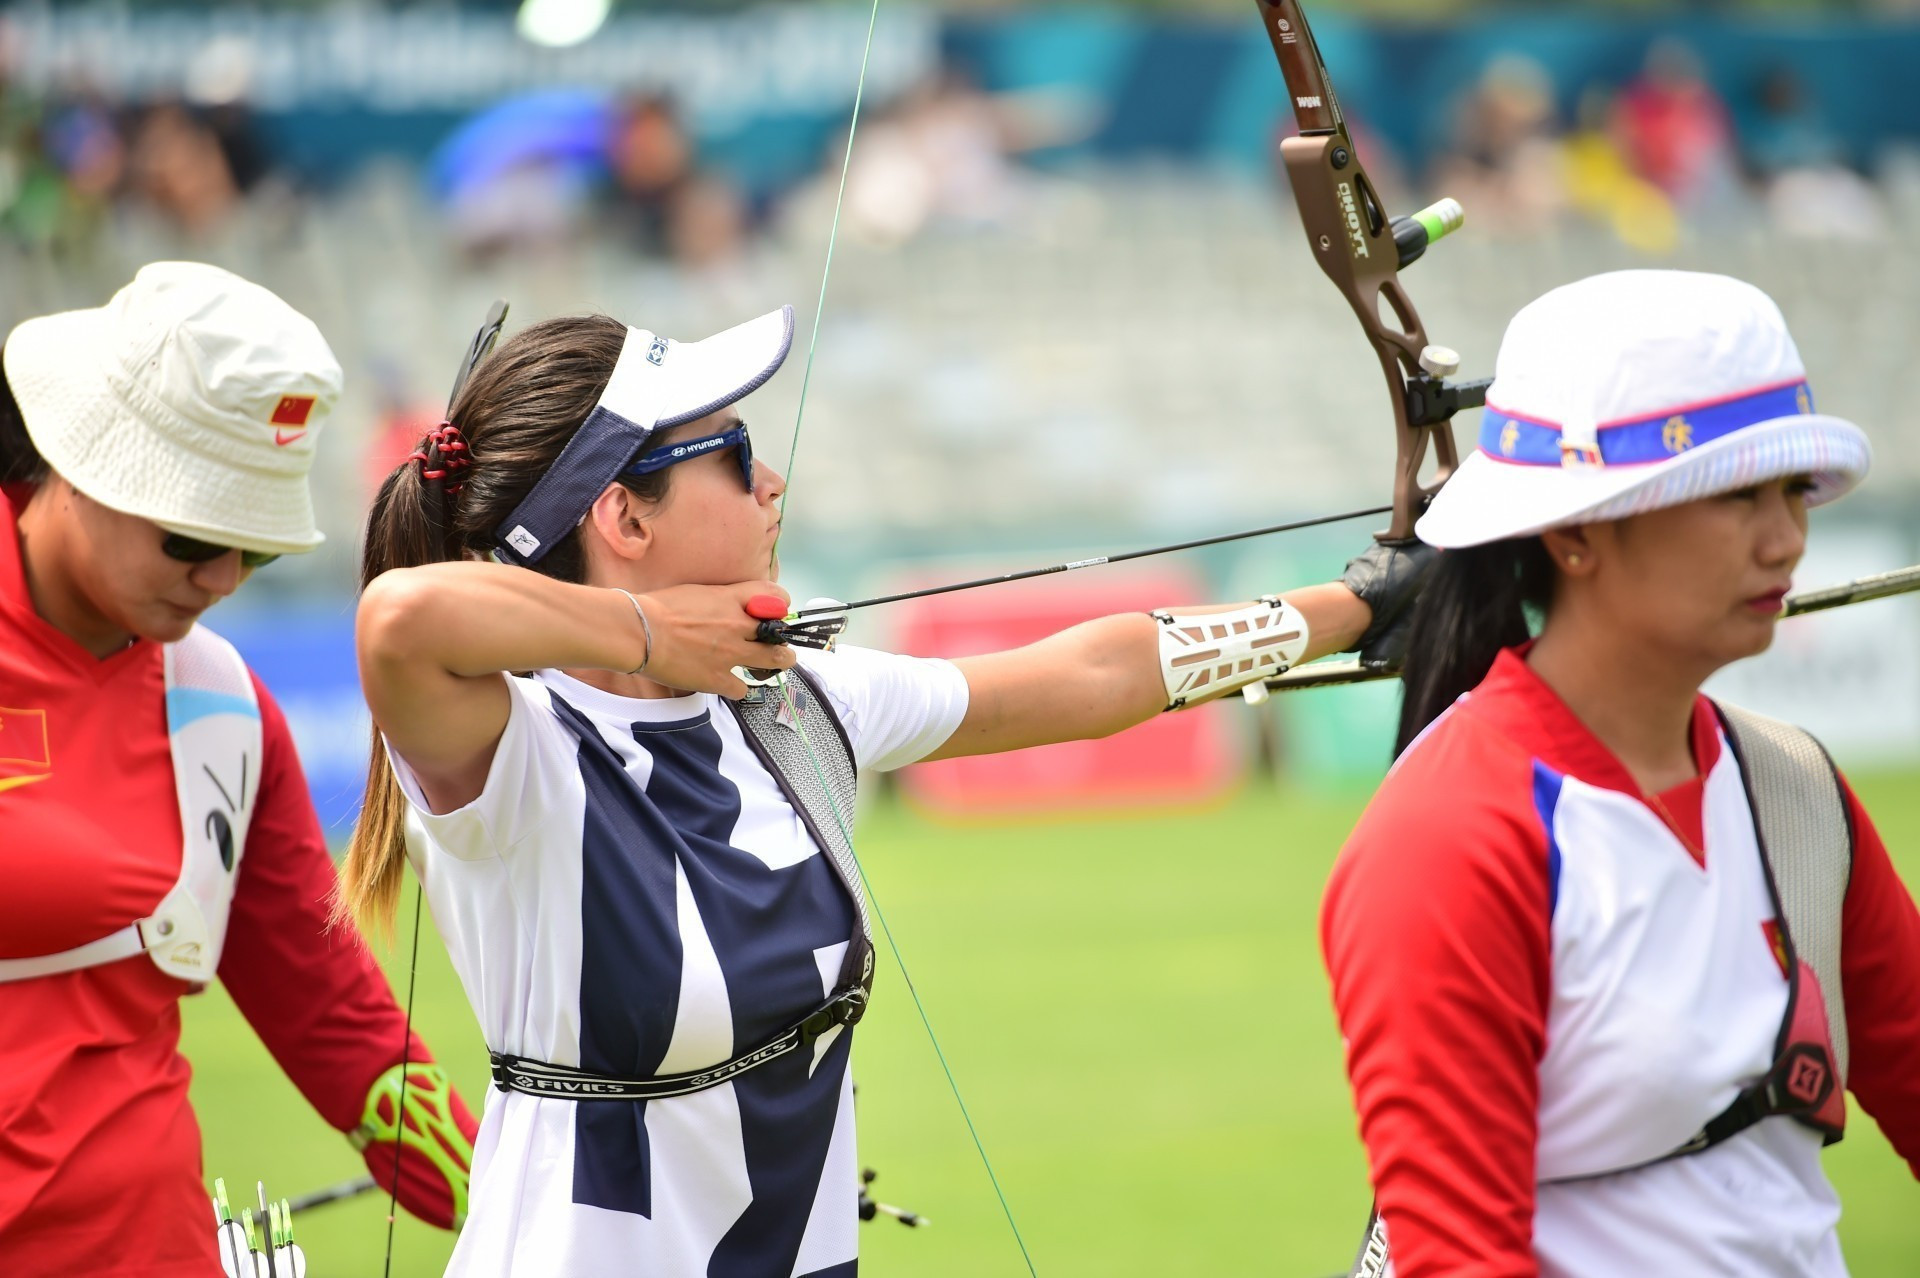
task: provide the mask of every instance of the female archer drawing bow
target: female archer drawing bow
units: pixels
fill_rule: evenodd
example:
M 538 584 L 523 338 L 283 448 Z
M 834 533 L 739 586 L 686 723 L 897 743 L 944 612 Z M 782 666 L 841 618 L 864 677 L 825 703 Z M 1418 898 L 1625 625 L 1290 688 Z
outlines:
M 1410 552 L 1374 545 L 1348 578 L 1242 604 L 1099 618 L 1022 649 L 946 662 L 842 646 L 823 653 L 758 642 L 759 613 L 786 609 L 772 562 L 784 479 L 755 455 L 738 403 L 779 370 L 792 340 L 786 308 L 699 342 L 680 342 L 600 316 L 546 320 L 511 336 L 472 370 L 443 425 L 384 484 L 370 519 L 357 631 L 364 687 L 379 731 L 365 811 L 343 869 L 348 904 L 384 916 L 410 857 L 491 1050 L 495 1087 L 482 1126 L 470 1214 L 449 1272 L 529 1275 L 637 1270 L 660 1276 L 852 1273 L 858 1224 L 848 1048 L 873 984 L 872 939 L 850 830 L 855 771 L 1111 733 L 1168 709 L 1222 695 L 1309 656 L 1372 642 L 1403 619 L 1418 573 L 1387 571 Z M 754 699 L 735 667 L 773 668 L 787 677 Z

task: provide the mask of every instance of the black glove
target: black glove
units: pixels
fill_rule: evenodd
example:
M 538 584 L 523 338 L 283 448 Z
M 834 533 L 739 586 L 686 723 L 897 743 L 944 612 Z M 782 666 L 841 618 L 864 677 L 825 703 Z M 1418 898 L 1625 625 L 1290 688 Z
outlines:
M 1372 622 L 1356 644 L 1362 664 L 1375 669 L 1398 670 L 1405 656 L 1414 602 L 1440 552 L 1416 539 L 1392 542 L 1374 542 L 1365 552 L 1349 561 L 1341 582 L 1372 609 Z

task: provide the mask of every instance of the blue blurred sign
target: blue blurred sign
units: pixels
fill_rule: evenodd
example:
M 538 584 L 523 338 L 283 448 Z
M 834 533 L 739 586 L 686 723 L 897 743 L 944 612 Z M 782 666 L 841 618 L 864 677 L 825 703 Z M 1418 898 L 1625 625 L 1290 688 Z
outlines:
M 209 618 L 210 627 L 233 642 L 286 714 L 318 812 L 331 842 L 344 840 L 360 805 L 369 755 L 371 723 L 359 686 L 353 636 L 353 600 L 343 599 L 263 609 L 220 611 Z

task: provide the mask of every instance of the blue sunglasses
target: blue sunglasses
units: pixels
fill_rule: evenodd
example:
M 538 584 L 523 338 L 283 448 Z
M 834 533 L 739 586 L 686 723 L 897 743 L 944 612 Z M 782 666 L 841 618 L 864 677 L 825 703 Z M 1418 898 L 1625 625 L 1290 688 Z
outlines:
M 623 473 L 636 476 L 654 473 L 679 463 L 729 448 L 734 448 L 739 462 L 742 480 L 749 495 L 754 492 L 753 458 L 746 423 L 721 433 L 680 442 L 645 453 L 627 466 Z

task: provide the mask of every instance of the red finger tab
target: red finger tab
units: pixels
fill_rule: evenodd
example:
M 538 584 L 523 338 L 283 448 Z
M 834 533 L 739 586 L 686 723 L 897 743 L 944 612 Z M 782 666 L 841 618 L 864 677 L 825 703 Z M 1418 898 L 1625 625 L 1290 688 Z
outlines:
M 776 596 L 763 594 L 750 597 L 744 605 L 747 615 L 760 620 L 782 620 L 787 614 L 788 605 L 786 601 Z

